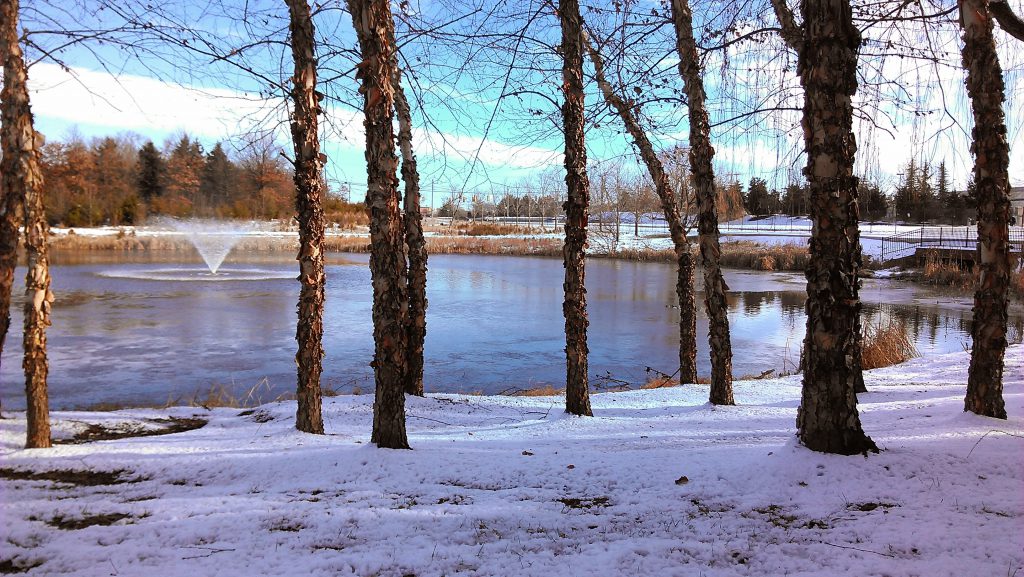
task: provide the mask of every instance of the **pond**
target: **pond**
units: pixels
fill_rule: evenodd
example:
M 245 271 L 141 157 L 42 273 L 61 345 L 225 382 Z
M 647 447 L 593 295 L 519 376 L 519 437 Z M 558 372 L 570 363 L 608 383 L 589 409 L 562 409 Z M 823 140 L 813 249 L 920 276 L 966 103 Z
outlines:
M 221 386 L 230 395 L 268 401 L 293 391 L 297 286 L 294 259 L 233 253 L 221 270 L 228 276 L 199 275 L 200 262 L 181 263 L 148 254 L 55 254 L 54 289 L 57 296 L 49 338 L 51 408 L 58 409 L 116 406 L 147 406 L 186 401 Z M 548 385 L 563 386 L 565 367 L 561 284 L 564 270 L 559 259 L 498 256 L 436 256 L 430 257 L 425 375 L 426 391 L 495 394 Z M 677 368 L 678 310 L 675 306 L 673 265 L 590 258 L 587 267 L 591 383 L 597 388 L 624 381 L 637 387 L 653 375 L 646 367 L 672 374 Z M 735 377 L 795 369 L 804 332 L 803 274 L 727 270 Z M 372 392 L 371 290 L 366 255 L 333 254 L 328 256 L 323 385 L 339 392 Z M 886 279 L 868 279 L 862 291 L 866 323 L 903 322 L 923 355 L 962 350 L 969 345 L 970 300 Z M 11 334 L 0 367 L 0 392 L 5 408 L 24 408 L 20 357 L 22 286 L 15 287 Z M 699 373 L 708 374 L 706 317 L 699 311 Z M 1014 332 L 1021 334 L 1021 314 L 1010 314 Z M 189 280 L 176 280 L 180 269 L 189 269 Z

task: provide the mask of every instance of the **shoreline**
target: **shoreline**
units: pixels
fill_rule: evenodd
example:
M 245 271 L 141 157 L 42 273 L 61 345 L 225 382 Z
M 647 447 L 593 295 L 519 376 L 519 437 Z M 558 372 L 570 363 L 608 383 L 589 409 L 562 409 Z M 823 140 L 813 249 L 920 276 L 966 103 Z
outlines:
M 52 251 L 113 252 L 192 253 L 195 249 L 185 233 L 107 229 L 91 229 L 84 234 L 73 229 L 54 229 L 49 246 Z M 428 254 L 452 254 L 562 257 L 563 238 L 557 232 L 519 235 L 488 235 L 448 234 L 431 231 L 426 234 Z M 807 260 L 807 248 L 795 242 L 764 244 L 749 240 L 734 240 L 722 242 L 722 266 L 761 271 L 803 271 Z M 675 250 L 666 234 L 636 237 L 624 234 L 621 242 L 615 243 L 610 234 L 594 231 L 590 237 L 586 257 L 615 259 L 640 262 L 676 262 Z M 276 231 L 242 235 L 232 250 L 257 253 L 284 253 L 298 250 L 298 233 L 291 231 Z M 368 233 L 351 231 L 329 231 L 325 236 L 325 252 L 369 253 L 370 244 Z M 691 247 L 696 255 L 698 245 L 694 242 Z

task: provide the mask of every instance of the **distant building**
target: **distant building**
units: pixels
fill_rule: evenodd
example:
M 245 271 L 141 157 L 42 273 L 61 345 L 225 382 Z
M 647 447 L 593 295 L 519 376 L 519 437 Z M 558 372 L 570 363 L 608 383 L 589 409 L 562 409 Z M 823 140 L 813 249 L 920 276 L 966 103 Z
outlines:
M 1009 192 L 1010 204 L 1011 205 L 1010 210 L 1011 222 L 1019 226 L 1024 225 L 1024 186 L 1018 186 L 1014 187 L 1011 187 Z

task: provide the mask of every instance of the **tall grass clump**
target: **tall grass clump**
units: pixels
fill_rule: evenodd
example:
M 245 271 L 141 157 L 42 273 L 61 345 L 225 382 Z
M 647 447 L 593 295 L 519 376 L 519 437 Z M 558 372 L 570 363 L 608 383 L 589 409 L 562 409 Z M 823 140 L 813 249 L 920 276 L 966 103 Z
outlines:
M 933 285 L 954 287 L 966 289 L 973 287 L 978 277 L 978 271 L 962 263 L 940 258 L 936 252 L 930 252 L 926 255 L 924 266 L 921 273 L 921 279 L 924 283 Z
M 904 325 L 895 321 L 891 321 L 886 324 L 879 323 L 875 325 L 867 324 L 862 328 L 862 344 L 861 357 L 862 369 L 867 370 L 886 367 L 902 363 L 912 358 L 920 356 Z
M 809 255 L 807 245 L 792 243 L 781 244 L 763 245 L 750 241 L 737 241 L 722 244 L 721 263 L 725 266 L 765 271 L 798 271 L 805 270 Z

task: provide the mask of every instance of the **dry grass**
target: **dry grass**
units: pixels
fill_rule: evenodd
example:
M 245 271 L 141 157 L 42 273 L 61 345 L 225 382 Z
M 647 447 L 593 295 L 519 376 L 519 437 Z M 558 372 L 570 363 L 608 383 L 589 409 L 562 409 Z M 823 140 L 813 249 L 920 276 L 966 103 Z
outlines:
M 559 239 L 547 238 L 492 238 L 470 237 L 429 237 L 427 241 L 427 249 L 430 254 L 477 254 L 500 255 L 543 256 L 561 256 L 562 243 Z
M 664 388 L 669 388 L 679 386 L 680 384 L 679 380 L 674 378 L 658 376 L 651 378 L 646 382 L 640 386 L 640 390 L 650 390 Z
M 264 404 L 263 394 L 270 394 L 271 386 L 268 379 L 264 378 L 240 395 L 233 392 L 231 386 L 223 383 L 214 383 L 206 391 L 196 391 L 189 396 L 169 399 L 165 407 L 185 406 L 200 407 L 207 409 L 218 408 L 252 408 Z
M 963 264 L 948 260 L 941 259 L 936 253 L 929 253 L 926 257 L 924 266 L 921 273 L 921 281 L 927 284 L 955 287 L 962 289 L 968 289 L 974 285 L 978 275 L 977 271 Z
M 519 234 L 523 234 L 524 230 L 519 227 L 511 225 L 492 223 L 474 223 L 464 227 L 456 227 L 462 230 L 464 235 L 471 236 L 501 236 Z
M 721 262 L 723 266 L 766 271 L 801 271 L 805 269 L 809 256 L 807 245 L 793 243 L 785 244 L 763 245 L 750 241 L 737 241 L 722 244 Z
M 920 356 L 904 325 L 895 321 L 891 321 L 887 324 L 866 325 L 863 329 L 861 359 L 862 369 L 867 370 L 886 367 L 902 363 L 912 358 Z
M 936 253 L 931 253 L 926 256 L 924 266 L 919 275 L 914 279 L 927 284 L 951 287 L 966 291 L 973 290 L 980 277 L 980 272 L 977 266 L 969 267 L 964 263 L 942 259 Z M 1024 271 L 1017 260 L 1012 259 L 1008 287 L 1010 296 L 1017 299 L 1024 299 Z
M 499 395 L 507 396 L 530 397 L 560 396 L 565 394 L 565 388 L 557 388 L 549 384 L 536 387 L 524 389 L 512 388 L 501 391 Z
M 615 253 L 587 255 L 599 258 L 612 258 L 642 262 L 676 262 L 676 256 L 673 249 L 630 248 L 616 250 Z M 694 245 L 694 253 L 696 253 L 696 245 Z

